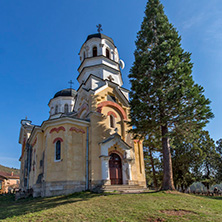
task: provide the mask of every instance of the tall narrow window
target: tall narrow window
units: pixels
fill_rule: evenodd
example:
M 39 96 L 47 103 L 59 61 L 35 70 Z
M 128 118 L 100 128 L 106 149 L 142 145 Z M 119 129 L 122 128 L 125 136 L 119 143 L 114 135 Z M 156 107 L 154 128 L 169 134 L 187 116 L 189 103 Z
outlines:
M 106 57 L 109 58 L 110 58 L 110 53 L 108 48 L 106 48 Z
M 68 104 L 65 104 L 64 107 L 64 113 L 67 114 L 68 112 Z
M 58 112 L 58 105 L 56 105 L 55 108 L 55 114 L 59 113 Z
M 58 140 L 55 145 L 55 160 L 57 161 L 61 159 L 61 142 L 62 141 Z
M 110 115 L 110 127 L 113 128 L 115 127 L 115 119 L 113 115 Z
M 97 55 L 97 47 L 93 47 L 93 57 L 96 57 Z

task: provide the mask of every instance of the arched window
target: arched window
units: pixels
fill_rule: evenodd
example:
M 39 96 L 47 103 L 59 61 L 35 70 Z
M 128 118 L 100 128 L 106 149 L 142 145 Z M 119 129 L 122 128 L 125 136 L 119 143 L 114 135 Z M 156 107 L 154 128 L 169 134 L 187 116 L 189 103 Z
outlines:
M 58 112 L 58 105 L 56 105 L 55 108 L 55 114 L 59 113 Z
M 95 47 L 97 46 L 93 47 L 93 57 L 96 57 L 97 55 L 97 47 Z
M 110 58 L 110 53 L 108 48 L 106 48 L 106 57 L 109 58 Z
M 110 115 L 110 127 L 113 128 L 115 127 L 115 117 L 112 115 Z
M 64 112 L 66 115 L 69 111 L 68 108 L 68 104 L 65 104 L 64 107 Z
M 62 141 L 58 140 L 55 145 L 55 159 L 56 161 L 61 160 L 61 142 Z

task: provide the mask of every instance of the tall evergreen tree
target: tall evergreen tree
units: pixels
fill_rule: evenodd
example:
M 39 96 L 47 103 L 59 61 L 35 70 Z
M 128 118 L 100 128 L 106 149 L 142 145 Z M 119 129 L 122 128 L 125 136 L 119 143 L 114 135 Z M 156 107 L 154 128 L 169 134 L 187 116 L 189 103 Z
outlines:
M 141 30 L 137 33 L 136 48 L 134 53 L 135 61 L 132 67 L 129 75 L 131 83 L 131 99 L 130 103 L 131 107 L 131 125 L 135 126 L 133 130 L 134 134 L 147 135 L 151 132 L 160 130 L 162 139 L 163 165 L 164 172 L 162 190 L 174 189 L 171 156 L 169 138 L 172 131 L 186 135 L 194 133 L 206 125 L 208 119 L 214 117 L 209 106 L 210 101 L 203 96 L 204 88 L 195 84 L 192 78 L 192 64 L 190 60 L 190 53 L 185 52 L 181 47 L 181 38 L 164 13 L 163 7 L 159 0 L 149 0 L 146 7 L 144 19 L 141 26 Z

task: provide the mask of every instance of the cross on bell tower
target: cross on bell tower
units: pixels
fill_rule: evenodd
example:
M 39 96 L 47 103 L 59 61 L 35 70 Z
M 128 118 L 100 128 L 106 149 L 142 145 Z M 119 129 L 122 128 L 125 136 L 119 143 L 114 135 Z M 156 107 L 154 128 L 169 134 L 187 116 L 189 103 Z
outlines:
M 102 31 L 103 31 L 102 26 L 103 25 L 99 24 L 95 27 L 97 27 L 98 34 L 99 33 Z

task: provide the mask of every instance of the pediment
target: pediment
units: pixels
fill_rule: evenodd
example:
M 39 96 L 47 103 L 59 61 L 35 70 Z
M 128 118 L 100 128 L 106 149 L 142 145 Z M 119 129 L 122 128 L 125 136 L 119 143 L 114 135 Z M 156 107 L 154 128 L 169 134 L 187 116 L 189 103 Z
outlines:
M 131 149 L 132 147 L 127 144 L 127 143 L 122 140 L 120 135 L 117 133 L 116 133 L 112 135 L 106 139 L 99 143 L 103 146 L 108 147 L 114 146 L 112 145 L 117 144 L 122 148 L 122 149 L 127 150 Z
M 120 87 L 116 84 L 107 80 L 105 80 L 106 82 L 106 84 L 99 88 L 95 90 L 95 95 L 100 94 L 101 94 L 102 91 L 106 90 L 108 90 L 106 89 L 110 87 L 110 92 L 113 92 L 124 106 L 129 107 L 129 103 L 128 99 L 121 90 L 121 87 Z

